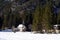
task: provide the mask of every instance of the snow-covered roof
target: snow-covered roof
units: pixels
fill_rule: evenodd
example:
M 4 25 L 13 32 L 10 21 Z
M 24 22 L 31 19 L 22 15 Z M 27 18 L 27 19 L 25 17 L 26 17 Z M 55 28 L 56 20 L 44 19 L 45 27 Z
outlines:
M 19 28 L 25 26 L 23 24 L 19 24 L 18 27 Z
M 57 27 L 60 26 L 59 24 L 55 24 L 57 25 L 53 25 Z

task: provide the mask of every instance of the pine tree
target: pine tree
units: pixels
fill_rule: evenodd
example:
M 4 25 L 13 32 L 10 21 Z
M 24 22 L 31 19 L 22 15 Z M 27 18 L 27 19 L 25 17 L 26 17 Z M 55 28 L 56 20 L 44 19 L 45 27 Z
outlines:
M 33 20 L 32 31 L 34 31 L 39 32 L 37 31 L 42 32 L 41 20 L 42 16 L 41 18 L 42 14 L 41 11 L 41 6 L 40 8 L 39 2 L 38 2 L 37 6 L 33 15 Z
M 33 15 L 33 23 L 32 30 L 34 31 L 38 31 L 42 32 L 42 29 L 45 29 L 46 31 L 46 32 L 53 27 L 51 27 L 52 25 L 51 26 L 52 18 L 52 14 L 51 9 L 52 5 L 51 1 L 49 1 L 47 0 L 45 5 L 44 8 L 41 4 L 37 6 L 34 14 Z
M 47 0 L 46 3 L 46 4 L 43 10 L 44 10 L 42 18 L 42 25 L 43 29 L 45 29 L 47 33 L 49 29 L 51 29 L 52 24 L 51 26 L 52 19 L 52 15 L 51 8 L 52 7 L 51 0 L 49 1 Z
M 57 16 L 57 24 L 60 24 L 60 11 Z

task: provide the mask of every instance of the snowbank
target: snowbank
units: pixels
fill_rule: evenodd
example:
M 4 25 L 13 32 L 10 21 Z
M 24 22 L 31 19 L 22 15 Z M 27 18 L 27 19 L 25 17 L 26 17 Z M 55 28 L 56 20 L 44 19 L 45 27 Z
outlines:
M 15 32 L 17 33 L 11 32 L 0 32 L 0 40 L 60 40 L 60 34 L 34 34 L 30 32 Z

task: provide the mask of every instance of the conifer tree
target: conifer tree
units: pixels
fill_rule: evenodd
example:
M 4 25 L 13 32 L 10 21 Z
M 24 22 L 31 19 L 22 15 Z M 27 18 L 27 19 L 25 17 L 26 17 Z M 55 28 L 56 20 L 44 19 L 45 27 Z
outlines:
M 42 32 L 42 29 L 45 29 L 47 33 L 47 31 L 50 29 L 51 29 L 52 24 L 51 26 L 52 18 L 52 14 L 51 9 L 52 5 L 51 1 L 49 1 L 47 0 L 45 6 L 44 7 L 40 4 L 41 5 L 37 5 L 35 12 L 33 15 L 33 23 L 32 30 L 34 31 L 38 31 Z
M 42 16 L 41 18 L 42 15 L 41 10 L 41 6 L 40 8 L 39 1 L 37 5 L 37 6 L 33 15 L 33 22 L 32 27 L 32 31 L 37 31 L 41 32 L 42 31 L 41 20 Z
M 53 27 L 50 26 L 52 26 L 51 24 L 52 20 L 52 11 L 51 13 L 52 1 L 50 0 L 51 1 L 46 0 L 46 4 L 43 10 L 44 10 L 42 18 L 42 26 L 44 30 L 45 28 L 46 32 L 49 32 L 47 31 Z

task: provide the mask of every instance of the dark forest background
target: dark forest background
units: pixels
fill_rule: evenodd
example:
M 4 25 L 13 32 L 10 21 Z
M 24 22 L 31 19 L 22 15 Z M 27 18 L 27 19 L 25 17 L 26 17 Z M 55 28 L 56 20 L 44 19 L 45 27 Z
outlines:
M 15 26 L 16 27 L 20 24 L 24 24 L 27 28 L 28 29 L 29 29 L 29 25 L 32 25 L 32 29 L 30 30 L 35 31 L 39 31 L 37 30 L 41 31 L 43 29 L 47 30 L 52 29 L 53 29 L 53 25 L 58 24 L 60 24 L 60 0 L 0 0 L 0 29 L 2 29 L 2 30 L 6 28 L 4 27 L 11 28 L 13 27 L 11 26 Z

